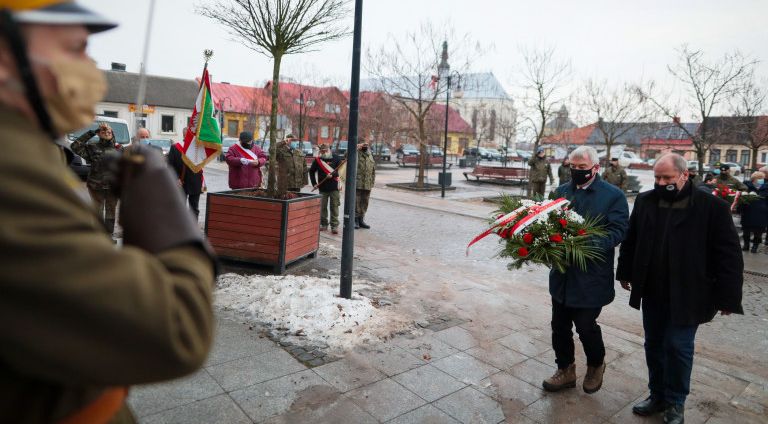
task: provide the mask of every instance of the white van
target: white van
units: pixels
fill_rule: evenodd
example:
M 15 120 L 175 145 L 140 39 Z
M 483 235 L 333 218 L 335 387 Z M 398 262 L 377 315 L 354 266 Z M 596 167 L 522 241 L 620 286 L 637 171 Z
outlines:
M 70 142 L 73 141 L 88 130 L 96 130 L 101 123 L 107 123 L 112 128 L 116 143 L 118 143 L 124 147 L 127 147 L 130 143 L 132 138 L 131 137 L 130 129 L 127 121 L 122 119 L 103 116 L 96 116 L 93 123 L 88 127 L 78 130 L 67 136 Z M 96 135 L 94 137 L 91 141 L 95 141 Z
M 619 165 L 625 168 L 632 164 L 641 164 L 645 162 L 634 152 L 621 149 L 612 149 L 611 156 L 613 158 L 618 158 L 619 162 Z M 606 154 L 606 151 L 601 151 L 598 155 L 601 160 L 605 158 Z

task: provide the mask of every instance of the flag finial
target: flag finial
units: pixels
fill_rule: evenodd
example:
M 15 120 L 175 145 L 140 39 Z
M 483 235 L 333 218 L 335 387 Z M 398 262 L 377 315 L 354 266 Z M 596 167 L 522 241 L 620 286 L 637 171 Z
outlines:
M 205 51 L 204 49 L 204 54 L 206 65 L 210 59 L 213 55 L 214 51 L 210 49 L 206 49 Z

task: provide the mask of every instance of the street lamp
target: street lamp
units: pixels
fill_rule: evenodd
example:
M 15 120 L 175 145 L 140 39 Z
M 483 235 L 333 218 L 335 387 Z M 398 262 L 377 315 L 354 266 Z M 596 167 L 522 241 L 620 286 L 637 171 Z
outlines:
M 444 198 L 445 194 L 446 180 L 448 179 L 447 166 L 448 127 L 449 117 L 449 107 L 452 78 L 456 78 L 458 82 L 456 88 L 460 88 L 460 81 L 461 75 L 457 72 L 451 72 L 448 62 L 447 41 L 444 41 L 442 47 L 441 61 L 438 67 L 438 74 L 439 78 L 446 78 L 447 85 L 446 90 L 445 124 L 444 133 L 444 144 L 442 170 L 440 182 L 441 184 L 441 197 Z
M 310 99 L 305 102 L 305 92 L 309 98 L 311 95 L 311 90 L 305 89 L 300 92 L 300 97 L 298 101 L 300 107 L 299 116 L 299 140 L 304 142 L 304 118 L 307 112 L 307 106 L 312 107 L 316 103 Z
M 224 122 L 225 124 L 224 118 L 225 100 L 228 100 L 230 108 L 232 107 L 232 102 L 230 97 L 222 97 L 219 101 L 219 108 L 220 130 L 223 136 L 224 128 Z M 228 136 L 229 134 L 227 130 Z

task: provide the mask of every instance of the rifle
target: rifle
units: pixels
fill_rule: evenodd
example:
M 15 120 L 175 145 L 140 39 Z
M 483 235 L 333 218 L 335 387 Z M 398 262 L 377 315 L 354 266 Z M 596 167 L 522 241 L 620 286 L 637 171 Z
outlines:
M 335 168 L 333 173 L 332 173 L 327 174 L 323 180 L 314 185 L 312 191 L 314 191 L 327 180 L 331 178 L 332 174 L 337 172 L 340 168 L 346 164 L 347 160 L 348 159 L 343 159 L 340 163 L 337 168 Z

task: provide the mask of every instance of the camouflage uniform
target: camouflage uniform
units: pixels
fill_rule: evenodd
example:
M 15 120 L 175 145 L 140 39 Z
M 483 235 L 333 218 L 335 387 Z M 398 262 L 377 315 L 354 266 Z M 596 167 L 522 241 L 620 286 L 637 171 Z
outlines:
M 375 161 L 370 151 L 365 152 L 359 151 L 358 154 L 356 183 L 356 219 L 362 222 L 367 211 L 371 192 L 375 181 Z
M 286 191 L 300 192 L 301 188 L 308 184 L 308 175 L 305 155 L 301 149 L 292 149 L 288 143 L 282 142 L 277 145 L 278 183 L 279 189 L 284 187 Z
M 564 165 L 560 165 L 558 169 L 559 186 L 570 182 L 571 181 L 571 177 L 570 166 Z
M 538 156 L 534 156 L 529 160 L 528 164 L 531 168 L 529 174 L 529 180 L 531 184 L 531 196 L 536 194 L 543 196 L 545 191 L 546 181 L 548 177 L 551 184 L 554 182 L 551 166 L 545 158 L 539 158 Z
M 742 191 L 747 191 L 747 186 L 736 178 L 730 175 L 726 175 L 721 173 L 721 174 L 717 176 L 716 185 L 725 185 L 732 189 Z
M 90 165 L 90 171 L 87 180 L 87 184 L 91 197 L 95 204 L 99 215 L 103 220 L 107 230 L 110 235 L 114 232 L 115 218 L 115 213 L 117 205 L 117 197 L 112 193 L 110 183 L 107 178 L 108 172 L 105 156 L 109 154 L 116 154 L 119 150 L 116 146 L 114 140 L 105 140 L 100 138 L 97 142 L 87 143 L 97 132 L 89 130 L 76 139 L 70 146 L 73 152 L 86 159 Z
M 628 177 L 626 172 L 621 166 L 617 165 L 614 167 L 613 165 L 609 165 L 602 175 L 603 179 L 609 183 L 623 190 L 625 190 L 626 185 Z

